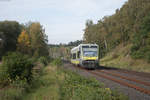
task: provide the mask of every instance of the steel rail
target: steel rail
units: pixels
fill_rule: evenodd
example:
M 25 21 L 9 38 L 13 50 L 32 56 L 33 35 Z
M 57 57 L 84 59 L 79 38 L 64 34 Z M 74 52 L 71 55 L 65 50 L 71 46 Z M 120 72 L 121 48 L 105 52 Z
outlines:
M 124 79 L 135 82 L 141 84 L 148 86 L 150 86 L 150 83 L 138 80 L 124 76 L 122 76 L 118 74 L 106 71 L 102 70 L 98 71 L 99 72 L 106 73 L 104 74 L 109 74 L 113 76 L 119 77 L 123 79 Z
M 89 73 L 92 73 L 98 76 L 111 80 L 120 84 L 121 85 L 122 85 L 132 88 L 136 89 L 136 90 L 146 94 L 150 95 L 150 90 L 145 89 L 135 85 L 122 81 L 111 77 L 110 76 L 99 73 L 97 73 L 92 71 Z
M 121 85 L 132 88 L 143 93 L 150 95 L 150 90 L 145 89 L 143 88 L 130 83 L 128 83 L 124 81 L 117 79 L 114 78 L 108 75 L 105 75 L 101 73 L 97 73 L 96 71 L 90 71 L 86 69 L 80 67 L 76 67 L 90 73 L 97 76 L 110 80 L 120 84 Z

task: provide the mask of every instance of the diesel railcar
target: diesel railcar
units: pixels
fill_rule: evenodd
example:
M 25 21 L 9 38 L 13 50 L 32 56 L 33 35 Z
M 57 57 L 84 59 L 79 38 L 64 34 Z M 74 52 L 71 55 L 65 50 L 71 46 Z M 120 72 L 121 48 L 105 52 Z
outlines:
M 71 63 L 77 65 L 77 66 L 81 66 L 89 69 L 95 69 L 99 64 L 99 46 L 96 44 L 80 44 L 79 46 L 75 47 L 72 49 L 71 50 Z

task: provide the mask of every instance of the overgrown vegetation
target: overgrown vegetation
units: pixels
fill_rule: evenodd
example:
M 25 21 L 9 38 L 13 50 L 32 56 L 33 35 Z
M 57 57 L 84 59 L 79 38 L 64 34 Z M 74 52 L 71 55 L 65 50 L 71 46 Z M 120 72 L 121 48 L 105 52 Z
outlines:
M 2 59 L 3 63 L 0 68 L 1 72 L 1 76 L 0 74 L 1 79 L 4 79 L 0 81 L 3 82 L 7 81 L 5 82 L 7 82 L 7 84 L 8 84 L 14 81 L 19 80 L 23 80 L 28 82 L 28 83 L 30 82 L 32 78 L 32 74 L 33 62 L 32 63 L 28 56 L 25 56 L 20 53 L 18 53 L 12 52 L 14 53 L 9 53 L 5 56 Z M 5 84 L 6 84 L 6 83 L 3 83 Z
M 44 30 L 43 26 L 38 22 L 28 22 L 30 23 L 24 25 L 19 23 L 15 21 L 2 21 L 4 22 L 0 22 L 0 62 L 2 62 L 2 64 L 0 64 L 0 100 L 20 100 L 25 94 L 29 92 L 31 88 L 37 88 L 36 83 L 44 66 L 48 65 L 49 61 L 51 60 L 49 56 L 48 47 L 47 43 L 48 43 L 47 37 Z
M 71 72 L 66 72 L 67 76 L 66 74 L 65 80 L 60 89 L 61 89 L 61 100 L 71 100 L 69 99 L 76 100 L 128 100 L 128 98 L 122 94 L 118 92 L 113 91 L 108 88 L 106 88 L 105 89 L 104 84 L 100 83 L 95 79 L 91 78 L 92 79 L 88 79 L 81 77 L 81 76 Z
M 3 57 L 3 61 L 2 65 L 0 65 L 0 100 L 20 100 L 24 98 L 26 94 L 27 94 L 34 91 L 31 91 L 35 89 L 39 86 L 43 84 L 43 83 L 44 82 L 40 81 L 40 77 L 44 74 L 43 71 L 44 66 L 45 62 L 45 61 L 40 63 L 38 60 L 33 60 L 35 59 L 31 58 L 30 57 L 17 52 L 10 52 L 5 56 Z M 44 84 L 46 84 L 46 80 L 45 79 Z M 49 62 L 45 63 L 48 64 Z M 45 57 L 44 60 L 46 59 Z M 35 61 L 37 62 L 32 62 Z M 45 60 L 47 61 L 49 60 Z M 43 60 L 43 57 L 42 58 Z
M 62 60 L 59 58 L 57 58 L 55 59 L 50 63 L 54 66 L 62 66 L 63 64 Z
M 39 58 L 39 62 L 41 62 L 44 66 L 48 65 L 50 58 L 42 56 L 42 57 Z
M 27 94 L 24 100 L 41 100 L 45 99 L 50 100 L 87 100 L 128 100 L 128 97 L 127 97 L 122 94 L 118 92 L 112 91 L 108 88 L 106 88 L 105 89 L 104 84 L 100 83 L 95 79 L 92 78 L 90 79 L 83 78 L 83 77 L 73 72 L 68 71 L 64 70 L 59 66 L 60 67 L 53 66 L 49 66 L 45 68 L 44 67 L 43 74 L 39 79 L 40 79 L 38 83 L 38 88 L 35 88 L 31 93 Z
M 14 52 L 10 52 L 5 56 L 3 56 L 2 60 L 3 62 L 1 66 L 0 67 L 0 86 L 1 90 L 0 91 L 0 100 L 16 100 L 20 99 L 21 95 L 22 97 L 24 93 L 30 86 L 33 78 L 32 70 L 33 66 L 33 63 L 28 56 L 26 56 L 20 53 Z

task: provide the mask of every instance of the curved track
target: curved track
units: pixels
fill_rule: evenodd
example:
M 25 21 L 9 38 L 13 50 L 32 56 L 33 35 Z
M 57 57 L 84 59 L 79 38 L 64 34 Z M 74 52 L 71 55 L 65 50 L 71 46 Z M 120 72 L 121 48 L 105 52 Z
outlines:
M 127 81 L 131 81 L 137 84 L 141 84 L 146 86 L 149 87 L 150 87 L 150 83 L 143 80 L 139 80 L 135 79 L 132 77 L 129 78 L 129 77 L 124 76 L 120 74 L 115 73 L 110 71 L 100 70 L 96 69 L 98 70 L 88 70 L 80 67 L 76 67 L 82 70 L 86 71 L 99 77 L 101 77 L 115 82 L 120 84 L 121 85 L 128 87 L 133 88 L 138 91 L 142 92 L 142 93 L 150 95 L 150 90 L 137 85 L 133 84 Z M 127 71 L 126 72 L 127 74 Z
M 122 75 L 111 72 L 106 71 L 104 70 L 100 70 L 102 71 L 98 71 L 109 75 L 111 75 L 117 77 L 119 77 L 123 79 L 124 79 L 135 82 L 141 84 L 148 86 L 150 86 L 150 83 L 144 81 L 133 79 L 135 78 L 131 78 L 124 76 L 122 76 Z

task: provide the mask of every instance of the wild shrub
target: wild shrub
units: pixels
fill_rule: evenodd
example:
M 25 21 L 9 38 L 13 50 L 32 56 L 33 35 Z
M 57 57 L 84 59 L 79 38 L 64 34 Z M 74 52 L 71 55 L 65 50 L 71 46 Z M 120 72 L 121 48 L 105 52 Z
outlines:
M 52 61 L 52 65 L 57 66 L 61 66 L 63 64 L 61 59 L 59 58 L 57 58 Z
M 135 59 L 139 59 L 144 57 L 144 53 L 140 51 L 135 51 L 131 53 L 131 57 Z
M 114 59 L 118 57 L 119 55 L 117 53 L 113 53 L 112 55 L 112 59 Z
M 8 82 L 19 80 L 25 80 L 29 83 L 31 81 L 32 77 L 32 72 L 33 64 L 31 60 L 30 60 L 28 56 L 25 56 L 20 53 L 15 52 L 11 52 L 9 53 L 5 56 L 2 59 L 3 64 L 2 64 L 1 68 L 2 72 L 0 73 L 3 73 L 3 78 L 7 79 L 8 80 L 10 81 Z
M 49 62 L 47 57 L 43 56 L 39 58 L 39 60 L 44 66 L 48 65 L 48 61 Z
M 105 88 L 103 83 L 98 82 L 96 79 L 90 78 L 92 79 L 87 79 L 76 74 L 77 73 L 66 72 L 68 74 L 65 77 L 65 79 L 61 87 L 60 86 L 61 99 L 59 100 L 128 100 L 128 98 L 124 95 L 118 92 L 114 92 L 109 89 L 111 88 Z

